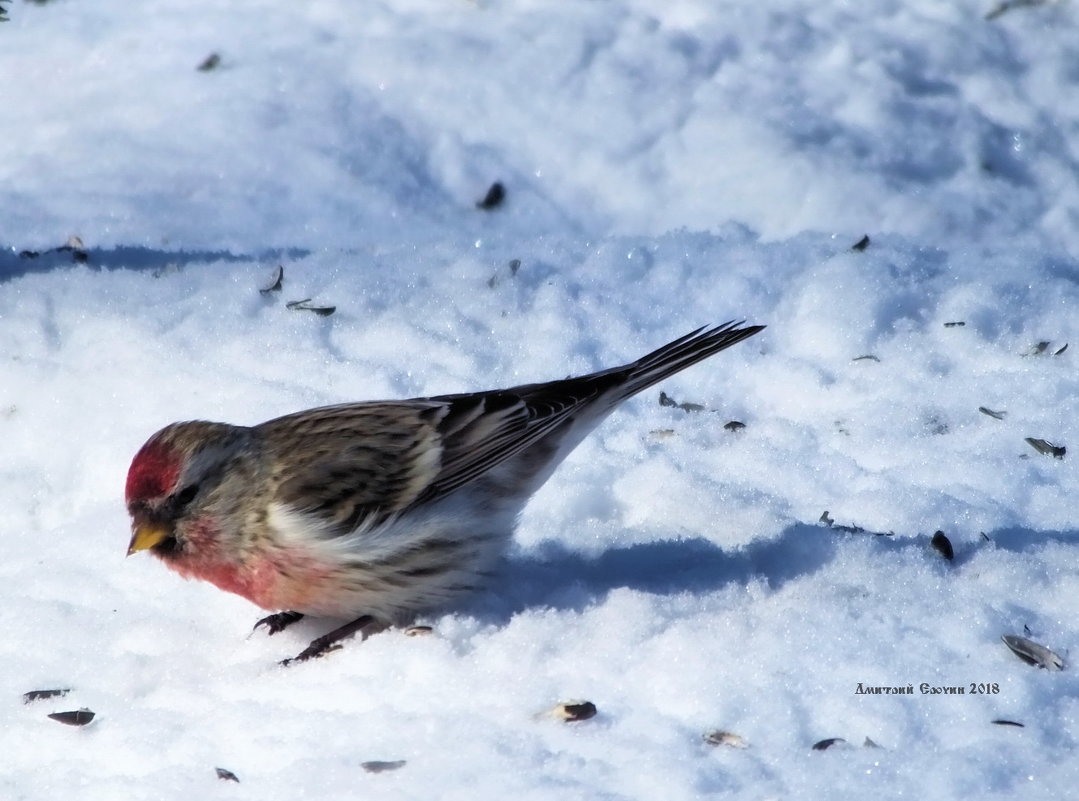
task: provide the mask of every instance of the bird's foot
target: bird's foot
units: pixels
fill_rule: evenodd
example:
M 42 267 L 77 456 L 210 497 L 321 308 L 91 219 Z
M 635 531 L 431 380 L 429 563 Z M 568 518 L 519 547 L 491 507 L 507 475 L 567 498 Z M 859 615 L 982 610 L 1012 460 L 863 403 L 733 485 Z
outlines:
M 312 641 L 309 646 L 295 657 L 280 661 L 281 666 L 288 666 L 297 662 L 303 662 L 313 658 L 317 658 L 342 647 L 338 642 L 358 632 L 361 634 L 361 640 L 388 628 L 388 624 L 378 620 L 369 615 L 364 615 Z
M 303 613 L 292 611 L 286 611 L 272 614 L 257 621 L 252 631 L 256 630 L 261 626 L 266 626 L 268 635 L 272 635 L 282 631 L 286 628 L 304 617 Z

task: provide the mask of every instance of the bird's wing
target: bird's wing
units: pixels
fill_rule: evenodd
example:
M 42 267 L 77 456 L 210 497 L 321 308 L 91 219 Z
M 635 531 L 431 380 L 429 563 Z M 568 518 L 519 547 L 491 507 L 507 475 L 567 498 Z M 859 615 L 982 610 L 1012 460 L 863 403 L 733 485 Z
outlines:
M 271 420 L 254 428 L 278 472 L 273 476 L 274 500 L 327 522 L 324 530 L 332 536 L 347 535 L 363 522 L 375 522 L 398 513 L 412 505 L 439 499 L 517 454 L 564 422 L 574 411 L 597 395 L 602 388 L 585 377 L 500 391 L 451 395 L 405 401 L 366 402 L 324 407 Z
M 274 500 L 325 522 L 324 531 L 330 536 L 347 534 L 370 516 L 391 516 L 408 506 L 428 488 L 442 470 L 442 446 L 437 423 L 444 413 L 442 404 L 418 401 L 353 403 L 319 408 L 277 418 L 255 427 L 263 448 L 276 470 L 272 478 Z

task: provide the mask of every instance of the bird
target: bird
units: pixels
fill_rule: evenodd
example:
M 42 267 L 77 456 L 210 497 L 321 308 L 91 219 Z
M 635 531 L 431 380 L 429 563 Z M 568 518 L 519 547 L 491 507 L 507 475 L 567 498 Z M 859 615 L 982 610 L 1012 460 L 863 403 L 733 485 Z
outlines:
M 630 363 L 581 376 L 502 389 L 399 400 L 352 402 L 307 409 L 250 426 L 196 420 L 169 424 L 152 435 L 133 457 L 126 479 L 125 497 L 132 528 L 127 556 L 146 550 L 182 577 L 205 580 L 273 612 L 256 623 L 273 635 L 306 616 L 349 621 L 320 637 L 287 663 L 306 661 L 337 648 L 339 641 L 358 633 L 364 637 L 444 607 L 463 594 L 477 590 L 505 552 L 524 506 L 565 457 L 622 402 L 672 375 L 760 332 L 765 326 L 733 321 L 691 332 Z

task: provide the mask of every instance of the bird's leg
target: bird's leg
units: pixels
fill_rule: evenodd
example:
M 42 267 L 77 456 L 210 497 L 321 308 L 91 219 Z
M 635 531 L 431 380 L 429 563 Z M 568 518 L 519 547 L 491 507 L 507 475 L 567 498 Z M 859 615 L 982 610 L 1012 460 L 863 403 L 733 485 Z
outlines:
M 266 625 L 269 635 L 276 634 L 304 617 L 304 614 L 294 611 L 286 611 L 272 614 L 257 621 L 252 631 L 256 630 L 261 626 Z
M 378 620 L 370 615 L 364 615 L 312 641 L 308 647 L 294 658 L 283 660 L 280 664 L 287 666 L 295 662 L 301 662 L 313 658 L 321 656 L 334 648 L 338 642 L 360 631 L 362 640 L 389 627 L 388 624 Z

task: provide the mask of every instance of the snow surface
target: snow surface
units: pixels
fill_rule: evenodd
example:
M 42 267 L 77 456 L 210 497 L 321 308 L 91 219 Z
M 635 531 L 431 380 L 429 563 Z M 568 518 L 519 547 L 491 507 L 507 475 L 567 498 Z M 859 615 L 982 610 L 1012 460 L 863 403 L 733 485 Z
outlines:
M 0 793 L 5 799 L 355 798 L 476 799 L 1065 798 L 1079 785 L 1079 681 L 1069 659 L 1079 636 L 1076 457 L 1038 454 L 1023 438 L 1079 447 L 1079 7 L 1067 1 L 1016 7 L 988 21 L 989 0 L 721 0 L 273 2 L 11 0 L 0 34 L 0 593 L 4 611 Z M 691 329 L 733 318 L 768 324 L 766 332 L 664 383 L 668 396 L 708 407 L 697 414 L 658 404 L 659 388 L 629 403 L 579 448 L 525 510 L 510 560 L 487 592 L 429 622 L 433 637 L 385 633 L 306 665 L 278 667 L 332 623 L 307 620 L 272 638 L 248 632 L 261 611 L 208 585 L 185 582 L 145 555 L 124 559 L 129 529 L 121 492 L 130 455 L 163 423 L 195 417 L 250 423 L 316 404 L 489 388 L 589 371 L 629 360 Z M 1060 673 L 1026 666 L 1000 640 L 1022 634 L 1065 657 Z M 595 719 L 565 724 L 543 713 L 574 698 L 596 703 Z M 64 727 L 46 715 L 86 707 L 98 716 L 85 728 Z M 494 180 L 506 185 L 506 203 L 488 212 L 475 207 Z M 749 747 L 709 746 L 701 736 L 717 728 L 739 735 Z M 284 306 L 303 297 L 337 308 L 328 318 Z M 22 704 L 24 691 L 71 687 L 67 697 Z M 997 686 L 990 694 L 922 694 L 929 687 Z M 956 547 L 951 564 L 928 545 L 939 528 Z M 914 687 L 911 695 L 857 694 L 858 686 Z M 281 293 L 260 295 L 278 263 L 286 271 Z M 405 760 L 398 769 L 371 774 L 362 762 Z M 57 247 L 80 236 L 88 261 Z M 822 752 L 810 746 L 833 736 L 848 742 Z M 216 69 L 195 68 L 216 51 Z

